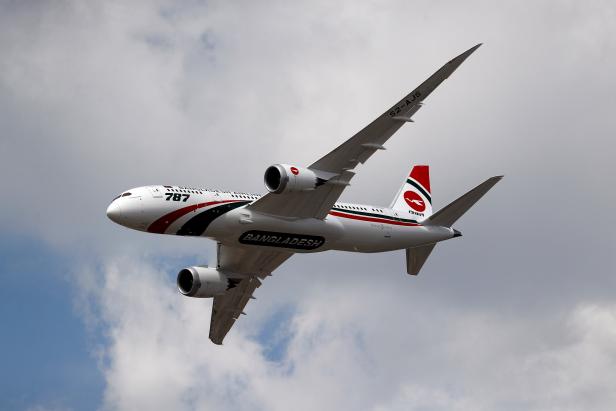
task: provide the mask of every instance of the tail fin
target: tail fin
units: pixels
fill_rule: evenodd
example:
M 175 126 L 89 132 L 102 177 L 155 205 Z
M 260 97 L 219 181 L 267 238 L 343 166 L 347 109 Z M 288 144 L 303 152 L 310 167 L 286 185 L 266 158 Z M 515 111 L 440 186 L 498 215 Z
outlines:
M 422 219 L 432 215 L 432 207 L 430 187 L 429 166 L 425 165 L 415 165 L 399 191 L 390 208 L 408 215 L 409 213 L 417 219 Z
M 490 178 L 454 201 L 424 221 L 423 224 L 430 225 L 436 225 L 450 227 L 465 213 L 488 191 L 499 181 L 501 180 L 503 176 L 496 176 Z

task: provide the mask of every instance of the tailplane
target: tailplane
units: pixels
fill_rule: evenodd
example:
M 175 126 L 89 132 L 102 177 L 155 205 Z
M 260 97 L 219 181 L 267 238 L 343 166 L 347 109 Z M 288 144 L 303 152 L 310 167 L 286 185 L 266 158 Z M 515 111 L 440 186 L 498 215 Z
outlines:
M 432 215 L 432 206 L 430 186 L 429 166 L 425 165 L 415 165 L 412 169 L 391 205 L 392 209 L 404 215 L 409 215 L 416 220 L 420 220 L 428 217 Z
M 421 223 L 427 226 L 433 225 L 446 227 L 450 227 L 464 214 L 485 194 L 499 181 L 501 180 L 503 176 L 497 176 L 488 179 L 484 182 L 457 199 L 442 209 L 424 219 Z M 411 275 L 417 275 L 433 250 L 436 244 L 429 244 L 406 249 L 406 257 L 407 273 Z M 460 232 L 454 229 L 454 237 L 462 236 Z M 408 184 L 412 184 L 407 182 L 401 191 L 403 193 L 406 189 Z M 427 177 L 427 166 L 416 166 L 413 170 L 419 167 L 426 167 L 425 174 Z M 415 180 L 410 178 L 414 175 L 412 171 L 409 180 L 413 181 Z M 429 196 L 429 179 L 427 183 L 428 194 Z M 400 195 L 395 203 L 399 205 Z M 430 215 L 432 210 L 430 205 L 429 211 Z
M 464 214 L 486 193 L 499 181 L 501 180 L 503 176 L 496 176 L 490 178 L 454 201 L 421 223 L 428 225 L 437 225 L 439 226 L 450 227 Z

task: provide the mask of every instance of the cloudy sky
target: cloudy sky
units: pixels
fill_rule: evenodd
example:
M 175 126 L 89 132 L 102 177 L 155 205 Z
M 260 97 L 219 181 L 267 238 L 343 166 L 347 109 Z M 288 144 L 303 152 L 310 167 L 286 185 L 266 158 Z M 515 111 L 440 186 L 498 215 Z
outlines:
M 31 410 L 318 410 L 613 410 L 616 405 L 616 267 L 614 169 L 616 122 L 616 3 L 610 0 L 572 1 L 271 1 L 101 2 L 0 0 L 0 172 L 2 187 L 0 229 L 0 409 Z M 456 225 L 465 236 L 438 246 L 418 278 L 406 276 L 403 252 L 366 255 L 333 252 L 292 257 L 265 283 L 220 348 L 207 340 L 211 301 L 184 298 L 175 291 L 175 274 L 185 266 L 213 262 L 213 244 L 207 240 L 151 235 L 127 230 L 108 221 L 104 212 L 111 199 L 126 188 L 149 184 L 173 184 L 263 192 L 262 173 L 273 162 L 309 164 L 363 127 L 453 56 L 480 42 L 485 44 L 426 101 L 426 107 L 359 171 L 342 200 L 388 205 L 412 163 L 431 164 L 434 205 L 438 209 L 488 176 L 503 174 L 507 177 Z

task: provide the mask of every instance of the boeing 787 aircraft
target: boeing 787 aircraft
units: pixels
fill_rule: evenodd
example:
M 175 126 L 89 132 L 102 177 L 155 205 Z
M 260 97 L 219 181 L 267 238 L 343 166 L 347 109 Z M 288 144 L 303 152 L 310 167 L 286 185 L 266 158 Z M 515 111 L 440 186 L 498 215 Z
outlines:
M 337 202 L 354 175 L 353 170 L 360 163 L 365 163 L 377 150 L 384 150 L 386 141 L 420 109 L 424 100 L 478 48 L 479 44 L 451 60 L 409 94 L 355 135 L 308 167 L 276 163 L 265 170 L 264 181 L 268 194 L 260 195 L 177 186 L 157 185 L 140 187 L 128 190 L 114 199 L 108 207 L 107 215 L 112 221 L 129 228 L 151 233 L 206 237 L 218 242 L 217 267 L 195 266 L 182 269 L 177 276 L 178 291 L 188 297 L 213 298 L 209 338 L 216 344 L 220 344 L 262 281 L 293 254 L 336 250 L 369 253 L 406 249 L 407 273 L 416 276 L 437 243 L 462 234 L 451 226 L 503 176 L 490 178 L 437 212 L 432 212 L 431 190 L 428 165 L 414 165 L 389 207 Z

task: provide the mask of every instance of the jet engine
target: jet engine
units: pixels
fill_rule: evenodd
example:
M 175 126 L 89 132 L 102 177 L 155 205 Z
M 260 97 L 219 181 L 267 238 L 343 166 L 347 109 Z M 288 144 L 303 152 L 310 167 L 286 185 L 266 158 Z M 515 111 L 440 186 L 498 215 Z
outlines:
M 275 164 L 266 169 L 264 177 L 265 186 L 270 192 L 278 194 L 283 193 L 313 190 L 326 181 L 320 178 L 310 169 L 283 164 Z
M 177 284 L 179 292 L 186 296 L 200 298 L 210 298 L 215 296 L 224 294 L 227 290 L 236 286 L 239 282 L 239 280 L 229 278 L 223 273 L 215 269 L 203 266 L 195 266 L 182 269 L 178 274 L 177 279 Z

